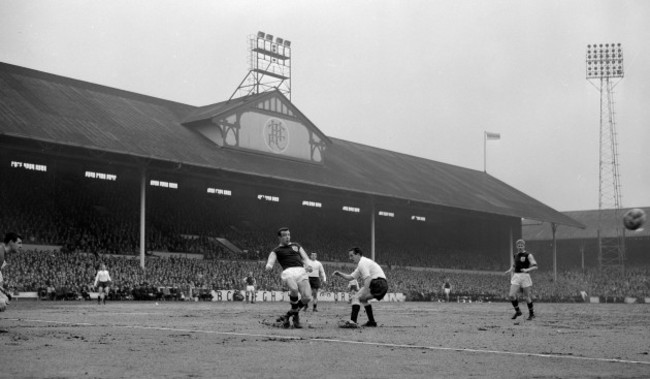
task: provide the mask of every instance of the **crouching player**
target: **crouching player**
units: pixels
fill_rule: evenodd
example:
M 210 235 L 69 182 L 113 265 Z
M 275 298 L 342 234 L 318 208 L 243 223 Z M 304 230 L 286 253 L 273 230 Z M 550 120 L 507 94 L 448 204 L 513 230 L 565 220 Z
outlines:
M 278 318 L 278 322 L 282 322 L 282 326 L 286 328 L 290 328 L 292 318 L 294 328 L 302 328 L 299 318 L 299 310 L 304 307 L 307 307 L 311 299 L 311 289 L 307 272 L 312 272 L 311 261 L 302 247 L 298 244 L 291 241 L 290 231 L 288 227 L 284 227 L 279 229 L 277 233 L 279 241 L 279 245 L 270 253 L 265 267 L 267 271 L 272 270 L 277 259 L 283 270 L 281 276 L 282 282 L 289 288 L 289 296 L 291 307 L 287 314 Z
M 351 302 L 352 304 L 351 319 L 340 326 L 344 328 L 358 328 L 357 319 L 362 304 L 364 307 L 368 320 L 363 326 L 376 328 L 377 324 L 374 318 L 372 306 L 368 301 L 372 299 L 382 300 L 387 292 L 388 288 L 386 277 L 382 269 L 377 263 L 370 259 L 363 256 L 362 250 L 356 246 L 348 251 L 349 259 L 357 264 L 357 268 L 350 274 L 345 274 L 338 271 L 334 271 L 333 275 L 341 277 L 349 281 L 357 279 L 362 283 L 362 287 L 353 297 Z

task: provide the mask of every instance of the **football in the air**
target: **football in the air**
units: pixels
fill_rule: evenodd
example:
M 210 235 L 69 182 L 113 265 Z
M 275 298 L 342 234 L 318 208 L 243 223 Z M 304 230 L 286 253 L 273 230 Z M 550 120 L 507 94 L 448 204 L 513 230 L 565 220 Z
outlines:
M 631 230 L 636 230 L 643 226 L 646 220 L 646 213 L 642 209 L 634 208 L 636 209 L 631 209 L 626 212 L 623 217 L 623 223 L 626 229 Z

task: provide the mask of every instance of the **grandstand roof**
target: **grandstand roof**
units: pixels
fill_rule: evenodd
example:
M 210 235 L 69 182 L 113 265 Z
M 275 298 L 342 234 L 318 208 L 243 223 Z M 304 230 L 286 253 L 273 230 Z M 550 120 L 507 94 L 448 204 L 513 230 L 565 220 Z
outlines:
M 556 231 L 556 239 L 560 240 L 581 239 L 593 239 L 597 238 L 599 219 L 599 210 L 588 210 L 584 211 L 577 211 L 563 212 L 566 216 L 578 221 L 587 227 L 583 229 L 558 227 Z M 601 233 L 602 237 L 615 237 L 617 228 L 623 228 L 622 221 L 622 215 L 631 208 L 625 208 L 617 212 L 611 209 L 603 211 L 603 227 Z M 537 223 L 524 223 L 522 229 L 523 239 L 533 241 L 537 240 L 544 241 L 552 240 L 552 231 L 549 225 Z M 650 228 L 646 227 L 635 231 L 626 231 L 626 236 L 635 238 L 640 237 L 650 237 Z M 648 214 L 650 211 L 650 207 L 641 208 Z
M 334 138 L 328 138 L 327 155 L 323 163 L 318 165 L 219 147 L 185 123 L 210 117 L 228 107 L 241 106 L 252 99 L 248 97 L 202 107 L 197 107 L 76 80 L 0 62 L 0 137 L 5 136 L 140 157 L 198 167 L 241 173 L 261 178 L 273 178 L 316 186 L 493 214 L 530 219 L 583 228 L 583 224 L 553 209 L 486 173 Z

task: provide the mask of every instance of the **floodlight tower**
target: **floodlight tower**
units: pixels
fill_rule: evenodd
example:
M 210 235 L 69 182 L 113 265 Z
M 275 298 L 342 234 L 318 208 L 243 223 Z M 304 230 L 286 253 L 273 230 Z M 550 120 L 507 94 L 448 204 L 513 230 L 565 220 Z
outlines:
M 587 46 L 586 61 L 586 79 L 600 91 L 600 140 L 599 163 L 599 200 L 598 235 L 599 248 L 598 261 L 601 269 L 614 268 L 624 269 L 625 256 L 624 233 L 622 222 L 606 223 L 607 215 L 611 218 L 612 212 L 616 220 L 621 220 L 622 216 L 621 207 L 621 187 L 618 163 L 618 155 L 616 125 L 614 106 L 614 87 L 623 77 L 623 54 L 621 44 L 609 43 L 605 44 L 592 44 Z M 605 227 L 611 230 L 612 226 L 616 229 L 613 235 L 604 235 Z
M 291 101 L 291 41 L 259 31 L 256 35 L 249 36 L 249 72 L 230 98 L 245 96 L 265 92 L 276 89 L 282 93 Z

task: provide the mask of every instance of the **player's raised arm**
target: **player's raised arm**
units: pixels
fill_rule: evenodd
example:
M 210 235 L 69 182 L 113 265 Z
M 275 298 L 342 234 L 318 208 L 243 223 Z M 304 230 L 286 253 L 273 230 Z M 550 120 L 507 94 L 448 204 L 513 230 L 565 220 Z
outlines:
M 277 259 L 277 256 L 275 252 L 271 252 L 269 255 L 265 269 L 268 271 L 272 270 L 275 263 Z
M 334 276 L 338 276 L 349 281 L 355 279 L 352 275 L 347 274 L 339 272 L 340 271 L 336 271 L 332 274 Z
M 323 265 L 321 264 L 319 268 L 319 275 L 323 284 L 326 283 L 327 279 L 327 276 L 324 269 Z

